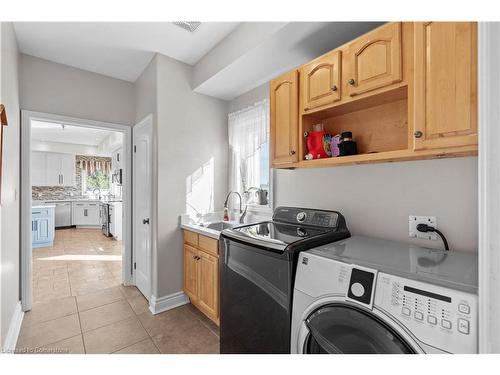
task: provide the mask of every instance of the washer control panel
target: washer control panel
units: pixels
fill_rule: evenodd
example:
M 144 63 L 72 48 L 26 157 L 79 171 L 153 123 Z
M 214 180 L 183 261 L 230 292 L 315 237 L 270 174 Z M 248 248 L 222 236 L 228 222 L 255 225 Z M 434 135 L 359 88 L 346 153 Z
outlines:
M 290 207 L 277 207 L 273 215 L 273 221 L 284 222 L 294 224 L 300 224 L 324 227 L 329 227 L 333 228 L 337 227 L 339 215 L 338 213 L 334 211 L 318 210 Z
M 417 281 L 409 280 L 395 276 L 379 273 L 377 281 L 374 306 L 379 307 L 389 313 L 411 332 L 417 339 L 423 343 L 451 353 L 477 353 L 477 319 L 477 296 L 473 294 L 462 292 Z

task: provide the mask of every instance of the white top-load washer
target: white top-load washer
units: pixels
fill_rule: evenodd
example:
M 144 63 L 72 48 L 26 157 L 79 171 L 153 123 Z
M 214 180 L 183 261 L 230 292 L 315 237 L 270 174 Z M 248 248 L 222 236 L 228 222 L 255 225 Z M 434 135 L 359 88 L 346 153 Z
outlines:
M 473 253 L 433 250 L 396 242 L 358 236 L 350 238 L 302 252 L 299 257 L 294 290 L 292 318 L 291 353 L 478 353 L 477 255 Z

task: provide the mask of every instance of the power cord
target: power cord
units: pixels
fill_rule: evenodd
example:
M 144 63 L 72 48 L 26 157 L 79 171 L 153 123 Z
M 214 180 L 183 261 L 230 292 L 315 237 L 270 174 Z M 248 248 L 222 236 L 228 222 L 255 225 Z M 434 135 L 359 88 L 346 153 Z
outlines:
M 441 238 L 442 240 L 446 251 L 449 251 L 449 248 L 448 243 L 445 237 L 442 232 L 441 232 L 435 228 L 430 226 L 422 223 L 417 225 L 416 229 L 420 232 L 426 233 L 427 232 L 434 232 L 438 234 Z

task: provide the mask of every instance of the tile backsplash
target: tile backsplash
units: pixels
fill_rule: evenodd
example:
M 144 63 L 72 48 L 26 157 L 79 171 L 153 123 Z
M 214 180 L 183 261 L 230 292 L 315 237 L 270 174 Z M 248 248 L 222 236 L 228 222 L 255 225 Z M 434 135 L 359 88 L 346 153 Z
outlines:
M 75 155 L 75 187 L 46 186 L 32 186 L 32 200 L 62 200 L 83 198 L 82 193 L 82 177 L 81 160 L 87 161 L 110 162 L 112 158 L 106 157 Z
M 74 187 L 69 187 L 47 186 L 32 186 L 32 200 L 55 200 L 76 199 L 82 196 L 81 193 L 81 189 Z

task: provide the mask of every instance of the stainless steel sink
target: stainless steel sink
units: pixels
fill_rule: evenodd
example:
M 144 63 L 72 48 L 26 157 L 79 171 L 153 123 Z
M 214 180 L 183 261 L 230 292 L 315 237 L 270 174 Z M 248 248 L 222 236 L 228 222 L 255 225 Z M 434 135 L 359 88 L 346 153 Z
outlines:
M 225 229 L 230 229 L 234 227 L 235 225 L 231 223 L 220 221 L 222 222 L 214 222 L 204 225 L 204 227 L 218 231 L 221 231 Z

